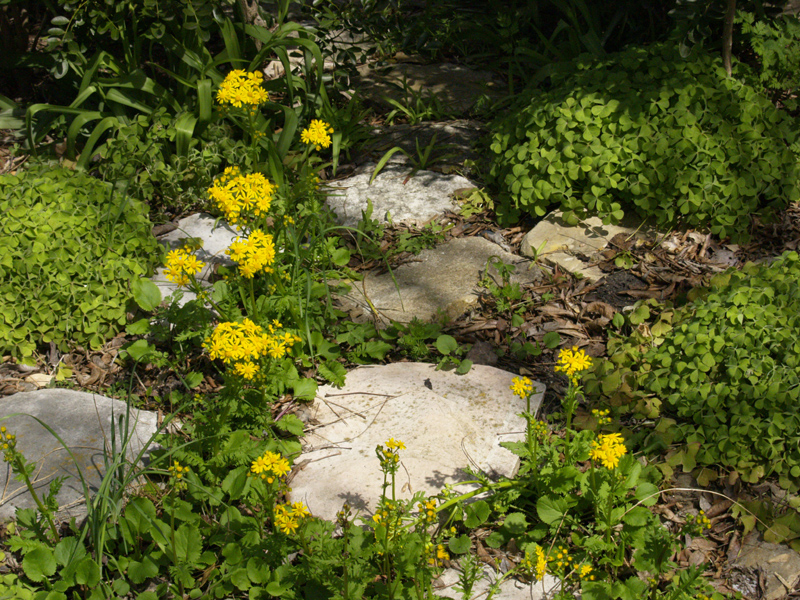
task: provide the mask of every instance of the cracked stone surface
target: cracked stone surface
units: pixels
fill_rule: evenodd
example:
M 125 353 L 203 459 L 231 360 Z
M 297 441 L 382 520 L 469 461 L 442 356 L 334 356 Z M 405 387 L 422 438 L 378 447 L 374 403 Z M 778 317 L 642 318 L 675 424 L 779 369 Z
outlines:
M 500 442 L 523 439 L 526 422 L 517 414 L 527 409 L 525 401 L 513 395 L 509 388 L 515 374 L 492 367 L 477 364 L 465 375 L 458 375 L 453 371 L 436 371 L 434 365 L 419 363 L 395 363 L 387 365 L 360 367 L 348 373 L 344 389 L 322 386 L 306 414 L 308 425 L 303 450 L 291 483 L 291 501 L 304 501 L 315 516 L 333 520 L 346 501 L 356 513 L 370 515 L 380 497 L 382 477 L 375 447 L 391 438 L 401 440 L 407 448 L 399 452 L 402 464 L 397 476 L 396 492 L 399 498 L 409 498 L 418 491 L 437 495 L 445 484 L 456 484 L 470 479 L 462 470 L 470 465 L 493 475 L 513 476 L 518 466 L 518 457 L 501 446 Z M 543 398 L 544 384 L 534 383 L 536 390 L 530 409 L 535 413 Z
M 435 248 L 422 251 L 414 261 L 400 266 L 391 272 L 377 275 L 368 272 L 362 282 L 351 282 L 352 290 L 342 298 L 346 307 L 357 307 L 365 314 L 386 323 L 390 320 L 409 323 L 414 317 L 424 321 L 430 321 L 442 317 L 455 320 L 478 301 L 480 290 L 478 285 L 490 259 L 496 257 L 507 264 L 512 264 L 517 267 L 510 281 L 522 284 L 540 281 L 543 277 L 543 271 L 529 261 L 506 251 L 496 244 L 481 237 L 452 238 Z M 499 281 L 494 267 L 489 267 L 489 274 Z
M 97 492 L 101 481 L 104 467 L 103 448 L 111 445 L 112 422 L 117 426 L 116 440 L 119 445 L 122 435 L 118 421 L 120 416 L 126 416 L 126 403 L 99 395 L 63 389 L 43 389 L 36 391 L 17 393 L 0 400 L 0 417 L 7 417 L 1 423 L 18 438 L 17 449 L 22 452 L 28 461 L 38 463 L 33 477 L 35 490 L 41 495 L 47 493 L 50 482 L 57 477 L 67 477 L 57 497 L 61 507 L 59 516 L 80 519 L 86 515 L 84 491 L 78 475 L 78 468 L 82 472 L 91 493 Z M 36 506 L 24 484 L 14 480 L 5 464 L 0 471 L 0 521 L 12 518 L 17 507 L 32 508 Z M 132 409 L 129 418 L 130 441 L 127 456 L 131 460 L 140 452 L 157 428 L 158 416 L 155 412 Z M 52 429 L 65 443 L 77 460 L 77 466 L 60 442 L 33 417 L 37 418 Z
M 597 281 L 605 275 L 594 263 L 599 262 L 598 253 L 603 250 L 611 239 L 617 234 L 636 235 L 644 237 L 652 234 L 652 230 L 646 227 L 639 227 L 641 220 L 631 213 L 618 225 L 605 225 L 599 217 L 590 217 L 573 226 L 566 224 L 561 217 L 561 211 L 554 211 L 539 222 L 523 239 L 520 250 L 523 255 L 538 258 L 547 263 L 572 273 L 581 275 L 591 281 Z
M 377 164 L 367 163 L 358 169 L 355 174 L 344 179 L 331 182 L 327 187 L 327 202 L 339 223 L 346 226 L 355 227 L 368 207 L 368 202 L 372 201 L 373 209 L 372 218 L 385 223 L 390 215 L 393 222 L 421 225 L 449 210 L 456 211 L 458 206 L 453 197 L 457 191 L 476 187 L 473 183 L 459 175 L 439 173 L 422 169 L 411 176 L 412 167 L 401 163 L 388 163 L 379 173 L 373 182 L 369 183 Z

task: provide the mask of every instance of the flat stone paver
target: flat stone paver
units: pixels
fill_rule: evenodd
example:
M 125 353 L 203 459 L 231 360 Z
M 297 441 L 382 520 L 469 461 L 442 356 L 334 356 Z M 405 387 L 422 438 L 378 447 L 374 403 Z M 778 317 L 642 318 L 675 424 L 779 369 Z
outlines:
M 523 239 L 520 250 L 523 255 L 538 258 L 548 264 L 559 267 L 573 274 L 579 274 L 591 281 L 596 281 L 606 275 L 594 264 L 604 259 L 597 254 L 605 249 L 609 241 L 616 235 L 620 233 L 645 237 L 651 234 L 651 230 L 645 227 L 638 228 L 642 221 L 631 213 L 618 225 L 605 225 L 599 217 L 590 217 L 573 226 L 568 225 L 562 220 L 560 211 L 553 211 L 537 224 Z
M 546 573 L 542 582 L 525 583 L 513 578 L 507 579 L 501 583 L 499 591 L 492 597 L 496 600 L 544 600 L 553 596 L 560 586 L 560 580 Z M 462 600 L 462 594 L 453 587 L 459 583 L 460 574 L 458 570 L 450 568 L 445 569 L 433 586 L 435 592 L 438 596 L 455 600 Z M 500 575 L 486 565 L 483 570 L 483 577 L 477 581 L 473 588 L 471 598 L 485 598 L 488 594 L 491 585 Z
M 451 320 L 456 319 L 477 302 L 481 291 L 479 283 L 490 259 L 495 256 L 505 263 L 515 265 L 515 271 L 510 281 L 522 284 L 540 281 L 544 276 L 543 271 L 528 260 L 503 250 L 500 246 L 481 237 L 463 237 L 452 239 L 432 249 L 423 250 L 413 261 L 400 266 L 392 271 L 378 275 L 367 273 L 362 282 L 351 282 L 351 291 L 342 298 L 346 306 L 357 306 L 367 314 L 387 324 L 389 320 L 408 323 L 415 317 L 424 321 L 431 321 L 443 316 Z M 495 274 L 495 268 L 489 267 L 490 274 Z
M 526 409 L 525 401 L 512 394 L 509 387 L 515 374 L 492 367 L 476 365 L 465 376 L 449 371 L 436 371 L 434 365 L 421 363 L 394 363 L 388 365 L 360 367 L 348 373 L 344 389 L 322 385 L 310 410 L 312 417 L 304 441 L 304 449 L 290 484 L 292 501 L 304 501 L 315 516 L 333 520 L 346 501 L 361 516 L 371 515 L 380 497 L 382 478 L 376 447 L 391 438 L 402 441 L 407 448 L 399 452 L 402 464 L 397 474 L 396 491 L 398 498 L 408 498 L 422 490 L 428 495 L 437 495 L 445 484 L 456 484 L 470 479 L 462 469 L 470 465 L 494 476 L 513 476 L 518 466 L 518 457 L 500 446 L 500 442 L 524 439 L 525 422 L 518 414 Z M 535 382 L 537 392 L 531 402 L 531 412 L 538 410 L 545 386 Z
M 97 492 L 104 472 L 103 448 L 111 448 L 112 418 L 117 427 L 117 445 L 122 438 L 117 419 L 126 415 L 126 403 L 99 395 L 63 389 L 44 389 L 36 391 L 17 393 L 0 400 L 0 417 L 8 417 L 2 420 L 2 425 L 18 438 L 17 448 L 29 461 L 37 464 L 33 477 L 37 494 L 47 494 L 50 482 L 56 477 L 67 476 L 57 497 L 61 507 L 60 516 L 79 519 L 86 515 L 84 491 L 76 468 L 83 473 L 91 493 Z M 0 521 L 13 518 L 17 507 L 32 508 L 36 506 L 24 483 L 16 481 L 7 464 L 3 463 L 0 473 Z M 158 417 L 156 413 L 132 409 L 129 419 L 130 431 L 128 458 L 132 460 L 156 431 Z M 61 438 L 77 459 L 77 466 L 66 450 L 56 438 L 32 417 L 36 417 L 51 428 Z M 22 414 L 9 417 L 16 412 Z
M 368 163 L 359 168 L 354 175 L 327 184 L 327 203 L 334 213 L 338 223 L 353 228 L 362 220 L 362 214 L 368 210 L 368 202 L 372 201 L 373 211 L 371 218 L 383 223 L 388 221 L 387 214 L 394 223 L 406 223 L 420 226 L 447 211 L 458 211 L 458 205 L 452 196 L 458 191 L 475 187 L 473 183 L 459 175 L 439 173 L 422 169 L 411 176 L 412 167 L 398 162 L 389 162 L 379 173 L 371 185 L 370 183 L 376 164 Z

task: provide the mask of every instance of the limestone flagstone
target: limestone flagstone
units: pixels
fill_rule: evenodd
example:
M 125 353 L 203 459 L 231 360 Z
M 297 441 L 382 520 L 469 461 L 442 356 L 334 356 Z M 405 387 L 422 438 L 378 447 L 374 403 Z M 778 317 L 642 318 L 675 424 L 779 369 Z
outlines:
M 53 479 L 62 476 L 67 477 L 57 497 L 60 507 L 59 515 L 66 518 L 74 517 L 79 519 L 86 515 L 84 491 L 76 468 L 82 472 L 91 493 L 97 492 L 104 473 L 103 449 L 111 447 L 112 428 L 116 428 L 117 445 L 124 436 L 118 418 L 128 419 L 129 442 L 127 450 L 128 459 L 132 461 L 144 447 L 158 427 L 158 415 L 153 412 L 131 409 L 129 414 L 124 402 L 95 394 L 63 389 L 43 389 L 36 391 L 17 393 L 0 400 L 0 417 L 4 426 L 18 438 L 17 448 L 29 461 L 37 464 L 33 477 L 35 489 L 40 496 L 46 494 Z M 0 521 L 12 518 L 17 507 L 34 509 L 35 503 L 23 483 L 16 480 L 5 462 L 0 472 Z M 49 426 L 64 442 L 76 459 L 77 465 L 62 444 L 46 429 L 36 419 Z M 145 461 L 150 452 L 155 446 L 150 446 L 145 453 Z
M 224 252 L 241 233 L 221 219 L 218 224 L 214 217 L 205 213 L 199 213 L 184 218 L 179 221 L 176 229 L 158 237 L 159 242 L 163 244 L 167 249 L 171 250 L 183 247 L 187 240 L 196 239 L 202 241 L 202 247 L 195 252 L 198 259 L 206 263 L 204 267 L 197 276 L 198 282 L 207 283 L 210 277 L 220 265 L 230 266 L 234 264 Z M 161 291 L 163 299 L 178 289 L 176 285 L 168 281 L 164 275 L 165 269 L 162 265 L 157 269 L 156 274 L 151 278 Z M 195 299 L 195 294 L 184 289 L 184 297 L 179 304 L 184 305 L 187 301 Z
M 551 265 L 559 267 L 573 274 L 580 274 L 591 281 L 597 281 L 605 275 L 595 264 L 603 259 L 598 255 L 615 235 L 623 233 L 629 236 L 648 236 L 652 234 L 652 229 L 640 226 L 642 221 L 629 213 L 619 225 L 605 225 L 599 217 L 588 217 L 572 227 L 563 221 L 561 211 L 554 211 L 546 216 L 525 236 L 521 244 L 520 250 L 523 255 L 538 258 Z
M 442 317 L 455 320 L 477 302 L 481 291 L 479 283 L 488 265 L 489 275 L 500 281 L 495 269 L 488 263 L 492 259 L 516 266 L 510 281 L 522 284 L 540 281 L 544 276 L 543 270 L 528 260 L 503 250 L 500 246 L 481 237 L 462 237 L 449 240 L 435 248 L 423 250 L 414 261 L 400 266 L 388 273 L 378 274 L 366 273 L 363 281 L 350 283 L 351 291 L 341 298 L 347 308 L 356 307 L 369 317 L 386 324 L 390 320 L 409 323 L 415 317 L 426 322 Z
M 544 600 L 553 596 L 560 586 L 560 581 L 554 576 L 546 574 L 541 582 L 525 583 L 514 578 L 508 578 L 501 583 L 498 592 L 491 597 L 496 600 Z M 448 568 L 443 571 L 441 575 L 433 584 L 434 592 L 440 597 L 461 600 L 463 596 L 455 587 L 459 582 L 460 573 L 457 569 Z M 493 584 L 501 575 L 486 565 L 483 569 L 483 576 L 478 580 L 473 588 L 471 598 L 487 598 L 492 582 Z
M 388 163 L 370 184 L 376 163 L 365 163 L 352 176 L 329 183 L 327 187 L 327 204 L 333 210 L 337 223 L 354 228 L 362 218 L 362 213 L 366 212 L 370 201 L 373 207 L 372 219 L 385 223 L 389 214 L 393 222 L 421 225 L 446 212 L 457 210 L 458 206 L 453 196 L 457 191 L 475 187 L 473 183 L 460 175 L 436 173 L 432 171 L 420 170 L 411 176 L 412 167 L 399 163 Z
M 513 394 L 509 389 L 515 374 L 492 367 L 475 364 L 466 375 L 458 375 L 453 371 L 437 371 L 434 365 L 421 363 L 395 363 L 387 365 L 360 367 L 348 373 L 345 387 L 321 386 L 310 410 L 309 426 L 304 441 L 304 448 L 290 482 L 292 501 L 304 501 L 315 516 L 335 520 L 344 503 L 363 516 L 371 515 L 380 497 L 382 478 L 376 446 L 392 438 L 402 441 L 406 448 L 400 451 L 401 467 L 397 474 L 396 493 L 398 498 L 410 498 L 416 491 L 436 496 L 446 484 L 456 485 L 471 479 L 462 469 L 471 465 L 494 477 L 515 475 L 519 459 L 499 443 L 524 439 L 525 421 L 518 415 L 526 409 L 526 402 Z M 530 409 L 535 413 L 543 398 L 544 384 L 536 383 Z

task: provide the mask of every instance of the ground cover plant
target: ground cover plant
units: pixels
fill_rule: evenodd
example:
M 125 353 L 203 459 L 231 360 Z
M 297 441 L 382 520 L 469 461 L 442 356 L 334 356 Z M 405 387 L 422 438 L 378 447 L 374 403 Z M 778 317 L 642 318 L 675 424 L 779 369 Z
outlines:
M 751 215 L 767 208 L 780 208 L 798 199 L 799 151 L 796 122 L 745 83 L 726 76 L 717 59 L 701 52 L 685 61 L 672 45 L 656 45 L 646 49 L 632 48 L 598 62 L 584 57 L 552 75 L 550 91 L 530 90 L 520 109 L 498 120 L 491 142 L 492 164 L 489 176 L 501 190 L 497 215 L 512 222 L 522 214 L 542 216 L 554 207 L 562 209 L 569 223 L 590 212 L 615 223 L 629 209 L 665 228 L 679 225 L 708 228 L 721 238 L 748 239 Z
M 640 306 L 638 318 L 650 327 L 635 329 L 630 335 L 609 341 L 609 360 L 596 374 L 591 389 L 594 394 L 609 396 L 615 405 L 627 406 L 647 415 L 665 417 L 650 440 L 654 447 L 667 447 L 674 441 L 685 443 L 684 449 L 673 454 L 667 465 L 689 467 L 703 483 L 725 476 L 754 483 L 768 476 L 777 477 L 781 486 L 796 491 L 800 465 L 797 441 L 800 436 L 800 423 L 795 408 L 800 390 L 798 371 L 800 348 L 794 334 L 798 312 L 800 264 L 797 253 L 789 252 L 770 264 L 748 265 L 740 271 L 729 271 L 714 277 L 709 288 L 684 307 Z
M 130 278 L 150 275 L 161 251 L 150 233 L 151 226 L 146 209 L 141 203 L 121 194 L 86 174 L 46 164 L 15 173 L 0 176 L 0 210 L 6 216 L 0 223 L 0 243 L 4 249 L 0 261 L 0 352 L 20 358 L 30 358 L 41 344 L 53 343 L 65 352 L 68 341 L 97 348 L 125 326 L 129 286 Z M 72 240 L 69 249 L 64 246 L 63 239 Z

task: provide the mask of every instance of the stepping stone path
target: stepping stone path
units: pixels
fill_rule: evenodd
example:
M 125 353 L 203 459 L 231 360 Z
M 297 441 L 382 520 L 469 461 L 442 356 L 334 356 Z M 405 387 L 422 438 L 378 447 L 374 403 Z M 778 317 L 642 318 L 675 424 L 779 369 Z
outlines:
M 124 402 L 94 394 L 62 389 L 44 389 L 37 391 L 19 393 L 0 399 L 0 416 L 6 417 L 1 424 L 18 438 L 17 448 L 30 463 L 38 463 L 33 476 L 34 488 L 41 497 L 48 492 L 50 480 L 62 476 L 67 477 L 57 497 L 61 508 L 59 515 L 66 518 L 74 517 L 79 520 L 86 515 L 84 492 L 75 463 L 59 441 L 35 419 L 40 420 L 54 431 L 72 452 L 91 492 L 97 492 L 104 473 L 104 448 L 111 448 L 112 427 L 117 426 L 116 438 L 118 445 L 123 437 L 118 417 L 125 417 L 127 408 Z M 8 465 L 0 470 L 0 522 L 13 518 L 16 508 L 35 508 L 35 503 L 24 484 L 15 480 Z M 132 409 L 130 413 L 130 440 L 127 455 L 131 461 L 138 455 L 157 428 L 158 415 L 153 412 Z
M 342 299 L 346 307 L 356 307 L 365 314 L 386 324 L 391 320 L 407 323 L 415 317 L 424 321 L 434 320 L 442 316 L 451 320 L 459 317 L 478 301 L 480 289 L 478 285 L 490 259 L 495 257 L 507 264 L 514 264 L 516 269 L 510 280 L 521 284 L 539 281 L 545 276 L 540 268 L 529 261 L 505 251 L 499 246 L 481 237 L 467 237 L 452 239 L 432 249 L 423 250 L 413 262 L 402 265 L 390 272 L 378 275 L 367 273 L 363 281 L 350 283 L 353 289 Z M 497 282 L 501 282 L 494 267 L 489 267 L 489 273 Z
M 561 217 L 561 211 L 554 211 L 541 220 L 523 239 L 520 250 L 526 256 L 540 259 L 544 262 L 574 274 L 579 274 L 593 282 L 602 278 L 605 274 L 594 264 L 605 259 L 598 253 L 604 250 L 611 239 L 618 234 L 643 237 L 652 235 L 652 229 L 640 227 L 641 220 L 629 215 L 618 225 L 605 225 L 599 217 L 590 217 L 573 226 L 566 224 Z
M 304 501 L 315 516 L 333 520 L 345 502 L 361 516 L 370 516 L 380 497 L 383 478 L 375 449 L 392 437 L 402 441 L 407 448 L 399 452 L 403 467 L 397 473 L 396 493 L 398 498 L 408 498 L 420 491 L 436 496 L 446 484 L 457 484 L 471 479 L 461 470 L 470 465 L 494 476 L 513 476 L 518 466 L 518 457 L 500 446 L 499 442 L 520 440 L 524 437 L 525 421 L 517 414 L 527 409 L 525 402 L 509 390 L 514 374 L 488 366 L 476 365 L 465 375 L 457 375 L 452 371 L 436 371 L 434 365 L 419 363 L 395 363 L 387 365 L 358 368 L 349 372 L 343 389 L 321 386 L 316 398 L 304 415 L 308 424 L 303 451 L 291 483 L 291 501 Z M 531 399 L 531 412 L 536 412 L 543 398 L 544 386 L 535 382 L 537 392 Z
M 372 218 L 382 222 L 391 220 L 420 226 L 449 210 L 456 211 L 458 206 L 453 197 L 457 191 L 475 187 L 473 183 L 461 176 L 442 174 L 422 169 L 412 176 L 410 166 L 398 163 L 388 163 L 379 173 L 371 185 L 370 182 L 376 163 L 367 163 L 358 169 L 354 175 L 331 183 L 328 187 L 327 202 L 340 224 L 350 227 L 356 227 L 371 200 L 373 207 Z

